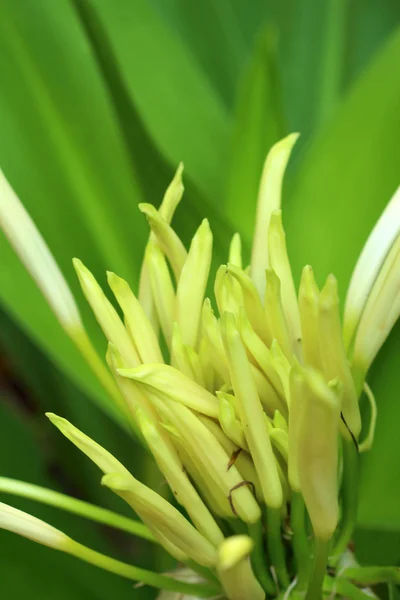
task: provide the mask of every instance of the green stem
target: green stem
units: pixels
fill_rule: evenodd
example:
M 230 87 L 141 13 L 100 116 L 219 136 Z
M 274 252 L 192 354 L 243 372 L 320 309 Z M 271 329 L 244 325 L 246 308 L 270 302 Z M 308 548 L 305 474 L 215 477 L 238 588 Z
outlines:
M 358 500 L 358 496 L 357 492 L 358 486 L 358 451 L 353 440 L 343 439 L 343 470 L 342 493 L 342 518 L 339 536 L 335 543 L 332 554 L 333 563 L 334 565 L 346 549 L 351 539 L 356 521 Z
M 336 579 L 334 586 L 335 594 L 339 595 L 339 596 L 353 600 L 371 600 L 371 593 L 366 591 L 362 590 L 350 582 L 344 579 Z
M 296 589 L 301 591 L 306 589 L 308 580 L 310 556 L 310 545 L 307 535 L 305 519 L 305 505 L 301 493 L 293 492 L 291 502 L 291 528 L 293 532 L 292 544 L 297 568 L 297 582 Z
M 315 538 L 314 545 L 314 553 L 313 562 L 310 579 L 309 580 L 305 600 L 321 600 L 322 596 L 322 590 L 328 559 L 329 545 L 330 547 L 329 541 L 322 540 L 318 538 Z
M 268 595 L 273 596 L 276 594 L 276 587 L 267 566 L 266 556 L 264 550 L 262 526 L 261 520 L 256 523 L 249 525 L 249 533 L 254 542 L 254 549 L 251 555 L 251 562 L 255 573 L 260 583 L 264 590 Z
M 267 508 L 267 535 L 268 549 L 272 564 L 275 569 L 280 584 L 286 589 L 289 585 L 289 578 L 286 564 L 285 551 L 282 538 L 280 509 L 271 508 Z
M 102 524 L 122 530 L 126 532 L 150 541 L 158 543 L 147 527 L 142 523 L 117 514 L 111 511 L 48 489 L 35 485 L 4 477 L 0 477 L 0 492 L 7 493 L 37 501 L 47 505 L 55 507 Z
M 211 583 L 203 584 L 193 584 L 184 582 L 174 578 L 156 573 L 130 565 L 104 555 L 86 547 L 70 539 L 67 544 L 62 550 L 80 559 L 93 565 L 128 579 L 135 581 L 164 590 L 170 590 L 182 594 L 207 598 L 214 596 L 220 592 L 220 588 Z
M 400 567 L 390 566 L 368 566 L 366 567 L 348 567 L 341 573 L 341 577 L 354 581 L 363 586 L 375 585 L 381 583 L 392 583 L 400 586 Z

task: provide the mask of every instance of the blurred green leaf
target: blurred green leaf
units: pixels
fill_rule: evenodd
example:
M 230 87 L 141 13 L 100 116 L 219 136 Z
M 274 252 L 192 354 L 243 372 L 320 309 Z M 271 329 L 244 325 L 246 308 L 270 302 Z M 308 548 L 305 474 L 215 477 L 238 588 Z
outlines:
M 397 31 L 345 99 L 331 123 L 321 132 L 304 153 L 303 160 L 299 161 L 284 215 L 286 223 L 289 249 L 297 280 L 303 265 L 312 263 L 320 282 L 332 271 L 338 277 L 342 300 L 357 258 L 370 231 L 399 183 L 398 157 L 400 153 L 400 72 L 397 67 L 400 59 L 400 31 Z M 400 526 L 398 504 L 400 481 L 397 457 L 400 450 L 397 426 L 400 419 L 398 359 L 398 329 L 391 336 L 376 363 L 370 381 L 378 401 L 378 427 L 374 448 L 365 457 L 362 475 L 359 514 L 364 527 Z
M 295 274 L 298 279 L 302 265 L 312 264 L 320 280 L 333 271 L 338 278 L 343 298 L 353 268 L 370 231 L 399 183 L 398 156 L 400 149 L 400 114 L 399 110 L 400 84 L 400 72 L 396 67 L 400 57 L 400 31 L 397 31 L 366 72 L 360 78 L 342 103 L 335 117 L 305 149 L 296 166 L 296 173 L 289 185 L 289 196 L 284 205 L 284 215 Z
M 400 412 L 400 374 L 398 361 L 400 354 L 400 323 L 397 324 L 379 356 L 368 377 L 368 381 L 376 396 L 378 407 L 378 414 L 377 425 L 374 443 L 372 450 L 363 456 L 360 486 L 360 501 L 358 515 L 358 520 L 361 526 L 387 531 L 396 531 L 399 538 L 400 526 L 399 499 L 400 495 L 400 464 L 399 457 L 400 449 L 399 434 Z M 397 558 L 398 563 L 400 559 L 400 553 Z
M 225 213 L 238 230 L 250 240 L 253 233 L 255 216 L 255 206 L 262 169 L 266 155 L 271 146 L 285 135 L 285 130 L 276 53 L 276 30 L 267 26 L 260 34 L 257 40 L 252 58 L 241 84 L 231 147 L 231 161 L 226 184 L 227 190 L 224 206 Z
M 160 10 L 184 43 L 193 60 L 197 61 L 203 72 L 220 96 L 227 108 L 231 109 L 234 101 L 238 78 L 248 57 L 250 45 L 242 29 L 242 25 L 232 0 L 202 0 L 202 2 L 183 0 L 152 0 L 153 4 Z M 254 2 L 248 9 L 254 12 Z
M 147 129 L 161 153 L 171 164 L 176 165 L 182 160 L 185 164 L 189 174 L 200 191 L 207 196 L 217 193 L 221 188 L 221 166 L 224 160 L 228 127 L 227 114 L 222 102 L 190 53 L 154 7 L 145 0 L 120 0 L 117 4 L 111 0 L 97 0 L 93 4 L 98 10 L 102 22 L 107 24 L 107 31 L 136 107 Z
M 1 0 L 0 72 L 3 84 L 3 92 L 0 99 L 0 162 L 5 172 L 44 236 L 80 302 L 85 319 L 102 353 L 105 345 L 84 302 L 71 266 L 71 258 L 78 254 L 104 282 L 104 269 L 112 269 L 136 283 L 144 245 L 146 226 L 135 205 L 141 198 L 115 123 L 112 109 L 76 17 L 68 2 L 63 0 L 50 8 L 46 1 Z M 46 304 L 1 235 L 2 268 L 0 274 L 1 302 L 57 364 L 82 388 L 105 407 L 108 400 L 51 313 Z

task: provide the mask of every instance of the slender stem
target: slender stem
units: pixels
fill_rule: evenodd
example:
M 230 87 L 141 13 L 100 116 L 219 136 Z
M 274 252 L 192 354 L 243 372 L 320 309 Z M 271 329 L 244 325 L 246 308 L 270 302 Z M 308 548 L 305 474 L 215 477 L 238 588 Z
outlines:
M 292 543 L 297 569 L 297 582 L 296 589 L 300 591 L 306 589 L 309 573 L 310 551 L 310 546 L 307 534 L 305 520 L 305 506 L 303 498 L 301 494 L 293 491 L 291 502 L 291 526 L 293 533 Z
M 68 553 L 86 562 L 113 573 L 131 580 L 140 582 L 144 584 L 165 590 L 169 590 L 188 595 L 208 598 L 219 593 L 221 588 L 210 583 L 204 584 L 193 584 L 181 581 L 177 579 L 156 573 L 127 564 L 97 552 L 82 545 L 70 539 L 63 550 Z
M 214 583 L 219 584 L 219 580 L 218 577 L 213 570 L 209 569 L 211 568 L 204 567 L 200 565 L 194 561 L 189 559 L 183 563 L 191 569 L 196 573 L 206 580 Z
M 314 553 L 313 562 L 310 579 L 309 580 L 305 600 L 321 600 L 322 596 L 322 588 L 328 560 L 328 555 L 330 543 L 315 537 L 314 546 Z
M 267 508 L 267 536 L 268 548 L 272 564 L 275 569 L 280 584 L 286 589 L 289 585 L 289 578 L 286 564 L 285 551 L 282 538 L 281 527 L 281 518 L 279 509 L 271 508 Z
M 4 477 L 0 477 L 0 492 L 7 493 L 37 501 L 66 511 L 102 524 L 104 524 L 153 542 L 158 543 L 147 527 L 142 523 L 115 513 L 109 510 L 99 507 L 78 499 L 72 498 L 64 494 L 35 485 Z
M 260 520 L 257 523 L 249 525 L 249 532 L 254 542 L 254 549 L 251 555 L 251 560 L 254 571 L 260 583 L 264 590 L 268 595 L 273 596 L 276 594 L 276 587 L 267 566 L 267 562 L 264 548 L 263 539 L 262 524 Z
M 346 598 L 353 600 L 371 600 L 371 593 L 367 591 L 364 591 L 349 581 L 344 579 L 337 579 L 334 585 L 335 593 L 340 596 Z
M 332 558 L 334 564 L 346 549 L 348 544 L 351 539 L 356 521 L 358 498 L 357 490 L 358 488 L 358 450 L 353 440 L 343 439 L 343 470 L 342 493 L 342 518 L 340 532 L 333 549 Z
M 375 585 L 379 583 L 392 583 L 400 586 L 400 567 L 392 566 L 373 566 L 359 567 L 355 567 L 348 567 L 341 573 L 341 577 L 354 581 L 364 586 Z

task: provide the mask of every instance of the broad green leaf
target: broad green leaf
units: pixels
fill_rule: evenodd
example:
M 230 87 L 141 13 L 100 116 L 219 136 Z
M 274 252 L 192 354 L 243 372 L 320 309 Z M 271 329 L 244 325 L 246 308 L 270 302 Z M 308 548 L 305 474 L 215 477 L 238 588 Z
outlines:
M 289 247 L 292 252 L 292 262 L 297 278 L 304 264 L 312 264 L 321 282 L 333 270 L 338 278 L 342 300 L 354 265 L 371 229 L 399 183 L 399 174 L 397 157 L 400 149 L 400 114 L 399 110 L 400 82 L 400 71 L 396 69 L 400 56 L 400 31 L 396 31 L 370 67 L 360 78 L 342 103 L 335 117 L 307 147 L 297 165 L 296 173 L 286 191 L 283 207 Z
M 312 264 L 321 283 L 330 272 L 334 272 L 339 281 L 342 300 L 353 268 L 370 231 L 399 182 L 398 157 L 400 153 L 400 73 L 397 67 L 400 59 L 400 32 L 397 31 L 345 99 L 333 120 L 310 145 L 298 166 L 284 210 L 289 248 L 297 279 L 303 264 Z M 399 471 L 394 458 L 400 451 L 397 424 L 400 418 L 398 396 L 399 382 L 396 361 L 398 357 L 398 329 L 391 336 L 376 362 L 370 381 L 378 401 L 378 431 L 373 449 L 366 457 L 362 476 L 359 515 L 364 527 L 380 527 L 386 522 L 391 527 L 400 526 L 397 502 L 400 491 Z M 390 456 L 394 462 L 388 464 Z
M 241 84 L 231 146 L 231 160 L 226 185 L 226 196 L 224 206 L 225 213 L 247 239 L 251 239 L 253 232 L 259 183 L 265 158 L 271 146 L 285 135 L 285 130 L 280 89 L 280 79 L 278 71 L 276 51 L 276 31 L 270 26 L 262 31 L 257 40 L 252 58 Z
M 129 90 L 106 28 L 103 24 L 96 8 L 92 3 L 81 0 L 72 0 L 90 42 L 106 87 L 114 104 L 115 112 L 121 133 L 145 197 L 152 203 L 157 205 L 164 192 L 167 182 L 172 178 L 174 170 L 170 167 L 155 145 L 153 140 L 145 128 Z M 204 217 L 209 217 L 214 236 L 214 253 L 219 263 L 226 260 L 225 254 L 228 246 L 231 227 L 221 213 L 216 204 L 208 200 L 195 187 L 189 173 L 185 170 L 183 178 L 185 189 L 184 198 L 174 218 L 174 227 L 188 246 L 194 233 Z
M 223 104 L 182 42 L 153 6 L 145 0 L 122 0 L 117 3 L 107 0 L 91 0 L 103 22 L 107 24 L 107 30 L 131 95 L 147 129 L 164 158 L 175 166 L 182 159 L 190 176 L 200 191 L 206 195 L 215 194 L 221 189 L 221 168 L 226 150 L 228 122 Z
M 374 444 L 371 451 L 362 457 L 362 475 L 360 483 L 360 499 L 358 515 L 358 520 L 361 526 L 368 528 L 379 529 L 388 532 L 396 532 L 399 537 L 400 527 L 399 500 L 400 494 L 400 464 L 398 459 L 400 450 L 398 425 L 400 421 L 400 376 L 398 360 L 400 353 L 400 323 L 398 323 L 381 352 L 368 378 L 369 383 L 375 394 L 378 406 L 378 417 Z M 396 560 L 400 560 L 400 549 Z
M 185 0 L 151 0 L 162 13 L 185 43 L 187 50 L 198 63 L 206 77 L 220 96 L 226 106 L 231 110 L 234 100 L 238 78 L 248 57 L 250 45 L 243 31 L 242 24 L 236 11 L 232 0 L 204 0 L 200 2 L 192 2 Z M 248 10 L 254 11 L 254 3 L 248 5 Z
M 62 0 L 50 8 L 44 0 L 17 2 L 2 0 L 0 5 L 1 51 L 0 68 L 3 90 L 0 100 L 0 164 L 44 236 L 81 304 L 85 319 L 99 343 L 101 338 L 79 289 L 71 264 L 72 256 L 80 256 L 105 281 L 104 271 L 111 268 L 136 284 L 145 239 L 146 225 L 135 205 L 141 198 L 114 118 L 112 109 L 76 17 L 68 2 Z M 73 346 L 67 339 L 34 285 L 1 235 L 0 299 L 3 305 L 29 333 L 40 347 L 92 397 L 107 407 L 107 399 Z M 102 353 L 106 350 L 103 339 L 98 345 Z

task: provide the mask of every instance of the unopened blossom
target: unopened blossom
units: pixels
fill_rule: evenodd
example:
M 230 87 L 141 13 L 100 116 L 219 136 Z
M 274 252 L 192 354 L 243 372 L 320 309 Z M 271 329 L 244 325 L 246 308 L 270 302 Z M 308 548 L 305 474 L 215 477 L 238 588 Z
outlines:
M 122 575 L 162 589 L 160 599 L 216 597 L 232 600 L 256 600 L 293 593 L 317 600 L 325 589 L 334 595 L 342 576 L 338 565 L 346 554 L 355 523 L 356 497 L 351 488 L 355 480 L 358 453 L 372 444 L 374 424 L 362 422 L 358 399 L 365 388 L 375 416 L 374 397 L 365 379 L 370 366 L 400 313 L 400 196 L 398 190 L 372 232 L 359 259 L 347 294 L 343 328 L 339 308 L 340 282 L 329 272 L 320 290 L 310 265 L 305 266 L 297 289 L 287 249 L 281 198 L 283 176 L 298 134 L 291 134 L 272 148 L 263 168 L 251 257 L 243 255 L 240 233 L 234 233 L 224 264 L 212 270 L 213 226 L 204 218 L 187 249 L 172 225 L 174 213 L 183 196 L 182 169 L 180 165 L 159 207 L 148 204 L 139 205 L 150 226 L 139 282 L 127 282 L 115 273 L 107 272 L 107 283 L 115 298 L 115 304 L 84 263 L 76 258 L 72 260 L 82 288 L 108 344 L 105 365 L 93 356 L 76 304 L 47 246 L 3 175 L 0 179 L 0 224 L 62 324 L 102 382 L 118 410 L 153 457 L 171 492 L 167 499 L 137 480 L 119 460 L 64 418 L 48 413 L 49 420 L 102 472 L 101 483 L 128 504 L 147 527 L 148 535 L 183 566 L 173 574 L 161 575 L 144 571 L 98 554 L 43 523 L 9 507 L 0 507 L 0 526 Z M 360 581 L 366 581 L 369 574 L 357 565 Z

